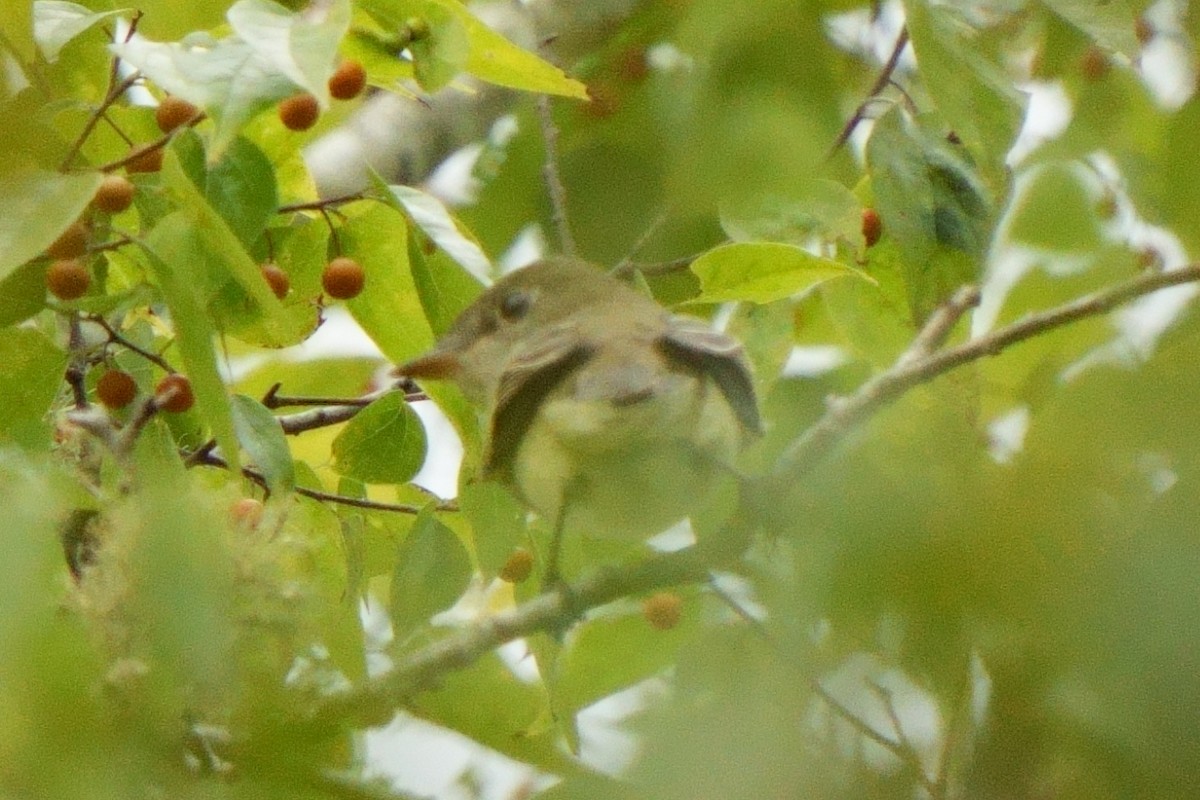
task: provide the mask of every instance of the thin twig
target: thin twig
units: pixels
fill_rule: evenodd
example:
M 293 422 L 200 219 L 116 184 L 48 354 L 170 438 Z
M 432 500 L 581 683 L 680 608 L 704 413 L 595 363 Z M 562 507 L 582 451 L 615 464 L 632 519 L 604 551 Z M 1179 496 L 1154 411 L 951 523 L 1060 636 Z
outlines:
M 683 257 L 664 262 L 642 263 L 624 261 L 611 270 L 612 274 L 618 277 L 626 277 L 638 271 L 645 276 L 653 276 L 664 275 L 686 271 L 699 255 L 697 254 Z
M 295 487 L 294 491 L 298 494 L 320 501 L 334 503 L 363 509 L 415 515 L 421 512 L 425 506 L 384 502 L 354 497 L 302 487 Z M 225 459 L 211 451 L 196 451 L 184 459 L 189 466 L 198 465 L 229 469 L 229 464 Z M 268 483 L 265 474 L 249 467 L 241 467 L 241 475 L 267 489 Z M 453 512 L 458 510 L 457 504 L 449 501 L 443 501 L 434 506 L 437 511 Z
M 557 232 L 562 253 L 568 256 L 577 256 L 577 248 L 570 228 L 567 204 L 567 194 L 559 172 L 558 153 L 558 143 L 559 131 L 552 117 L 549 96 L 543 95 L 538 97 L 537 106 L 543 137 L 545 152 L 545 160 L 542 171 L 552 208 L 552 220 Z
M 89 405 L 86 393 L 85 381 L 87 364 L 87 356 L 78 313 L 69 312 L 69 329 L 68 346 L 69 360 L 65 375 L 65 379 L 71 389 L 74 403 L 76 409 L 84 409 Z
M 889 369 L 865 382 L 852 396 L 834 401 L 824 415 L 789 446 L 767 479 L 781 487 L 805 474 L 850 430 L 915 386 L 965 364 L 998 354 L 1013 345 L 1069 323 L 1106 313 L 1136 298 L 1166 288 L 1200 280 L 1200 264 L 1167 272 L 1144 274 L 1112 287 L 1089 294 L 1051 309 L 1037 313 L 971 341 L 908 361 L 903 356 Z M 936 313 L 926 324 L 926 329 L 945 323 Z M 917 337 L 918 342 L 926 335 L 923 330 Z
M 928 775 L 918 752 L 904 729 L 895 705 L 893 691 L 872 680 L 868 685 L 881 701 L 898 740 L 901 752 L 897 754 L 917 775 L 921 784 L 934 800 L 939 800 L 942 795 L 938 783 Z
M 585 611 L 623 597 L 675 585 L 710 581 L 711 565 L 694 546 L 670 553 L 658 554 L 638 563 L 599 570 L 573 583 L 565 584 L 415 651 L 398 662 L 393 670 L 341 695 L 320 698 L 298 723 L 325 728 L 350 724 L 372 724 L 380 719 L 381 709 L 394 708 L 435 683 L 444 673 L 466 668 L 499 645 L 538 632 L 560 630 Z M 907 364 L 899 364 L 864 385 L 854 396 L 836 406 L 794 443 L 769 479 L 786 480 L 805 472 L 851 428 L 912 387 L 963 364 L 995 354 L 1016 343 L 1083 318 L 1099 315 L 1134 299 L 1166 287 L 1200 280 L 1200 264 L 1174 271 L 1148 274 L 1032 316 L 961 346 L 939 351 Z M 864 723 L 815 679 L 810 682 L 814 692 L 865 737 L 904 758 L 903 745 Z M 935 315 L 925 326 L 933 329 L 953 327 L 944 316 Z M 926 343 L 936 338 L 932 330 L 917 339 Z
M 635 241 L 622 259 L 610 271 L 615 274 L 621 274 L 623 270 L 627 269 L 635 255 L 641 251 L 666 222 L 669 217 L 669 210 L 663 210 L 646 228 Z
M 122 346 L 140 355 L 169 373 L 175 372 L 172 366 L 162 357 L 135 344 L 124 337 L 101 315 L 89 315 L 88 320 L 102 327 L 108 335 L 110 343 Z
M 518 606 L 492 615 L 471 626 L 400 658 L 391 671 L 343 694 L 321 698 L 305 722 L 321 727 L 378 720 L 382 709 L 396 708 L 408 698 L 435 683 L 444 673 L 467 667 L 499 645 L 534 633 L 561 629 L 577 617 L 581 610 L 604 605 L 620 598 L 660 588 L 706 580 L 709 568 L 694 546 L 681 550 L 652 556 L 643 561 L 620 568 L 600 569 L 574 582 L 543 593 Z
M 143 146 L 134 150 L 122 158 L 99 167 L 99 171 L 105 173 L 112 172 L 142 157 L 148 153 L 164 148 L 171 140 L 175 133 L 174 129 Z M 200 115 L 196 115 L 195 121 L 199 121 Z
M 118 83 L 111 86 L 101 104 L 89 117 L 80 133 L 75 140 L 60 164 L 59 171 L 64 172 L 68 170 L 89 136 L 104 114 L 107 109 L 141 78 L 140 73 L 134 72 Z M 115 69 L 113 74 L 115 78 Z
M 276 211 L 277 215 L 308 210 L 320 210 L 346 203 L 370 198 L 367 194 L 362 192 L 354 193 L 326 199 L 291 204 L 280 206 Z
M 875 97 L 891 82 L 893 73 L 897 67 L 902 54 L 909 40 L 909 33 L 906 26 L 901 28 L 888 60 L 884 64 L 867 94 L 866 98 L 860 103 L 855 112 L 846 123 L 830 148 L 826 158 L 832 157 L 850 138 L 857 127 L 865 118 L 866 110 Z

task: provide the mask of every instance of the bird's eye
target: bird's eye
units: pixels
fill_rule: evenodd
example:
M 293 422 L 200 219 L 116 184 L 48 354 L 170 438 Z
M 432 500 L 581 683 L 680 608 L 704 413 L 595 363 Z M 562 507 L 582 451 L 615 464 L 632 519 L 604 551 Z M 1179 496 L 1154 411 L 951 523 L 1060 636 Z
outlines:
M 528 312 L 532 305 L 532 298 L 529 293 L 522 291 L 511 291 L 500 300 L 499 311 L 502 318 L 507 321 L 512 322 L 522 319 Z

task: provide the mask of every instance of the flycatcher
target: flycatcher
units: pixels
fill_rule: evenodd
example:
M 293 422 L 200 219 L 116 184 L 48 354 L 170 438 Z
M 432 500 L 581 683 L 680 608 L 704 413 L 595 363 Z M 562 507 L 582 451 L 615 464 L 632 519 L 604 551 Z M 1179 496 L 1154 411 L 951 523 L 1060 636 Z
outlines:
M 589 263 L 553 257 L 507 275 L 467 308 L 430 352 L 396 370 L 409 378 L 453 379 L 486 416 L 489 431 L 483 477 L 501 481 L 557 529 L 598 537 L 644 537 L 659 532 L 703 505 L 718 478 L 729 470 L 742 443 L 761 428 L 749 367 L 738 342 L 698 320 L 672 315 L 652 300 Z

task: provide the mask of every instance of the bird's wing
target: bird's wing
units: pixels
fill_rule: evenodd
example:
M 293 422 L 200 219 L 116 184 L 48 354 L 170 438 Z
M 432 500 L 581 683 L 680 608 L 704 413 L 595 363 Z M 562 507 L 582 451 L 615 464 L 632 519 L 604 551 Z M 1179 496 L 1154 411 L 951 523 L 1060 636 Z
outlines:
M 550 327 L 540 335 L 537 342 L 519 352 L 506 367 L 501 376 L 492 413 L 490 438 L 484 462 L 484 475 L 489 476 L 504 476 L 510 468 L 517 451 L 545 396 L 592 356 L 592 348 L 580 340 L 577 334 L 568 327 Z
M 685 317 L 672 317 L 666 330 L 658 342 L 659 349 L 670 359 L 712 378 L 730 404 L 745 431 L 754 434 L 762 433 L 761 421 L 749 364 L 739 343 L 732 338 L 714 330 L 698 320 Z

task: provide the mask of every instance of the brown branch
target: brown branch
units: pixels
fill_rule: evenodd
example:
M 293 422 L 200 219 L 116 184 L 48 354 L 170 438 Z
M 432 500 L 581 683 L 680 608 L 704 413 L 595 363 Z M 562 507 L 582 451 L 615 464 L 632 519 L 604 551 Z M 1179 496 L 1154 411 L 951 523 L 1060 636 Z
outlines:
M 104 115 L 107 109 L 118 100 L 121 96 L 141 78 L 140 73 L 135 72 L 116 84 L 111 84 L 108 92 L 97 109 L 89 117 L 80 133 L 76 138 L 59 167 L 59 171 L 64 172 L 68 170 L 89 136 Z M 115 79 L 117 73 L 114 68 L 110 76 Z
M 577 247 L 570 228 L 567 204 L 567 194 L 559 172 L 558 153 L 559 130 L 552 117 L 549 96 L 542 95 L 538 97 L 536 104 L 542 131 L 545 150 L 545 160 L 542 172 L 550 200 L 552 212 L 552 220 L 557 232 L 562 253 L 568 256 L 577 256 Z
M 414 515 L 423 510 L 424 506 L 383 502 L 337 494 L 298 486 L 292 490 L 296 493 L 316 500 L 365 509 Z M 210 449 L 202 449 L 185 457 L 184 462 L 189 466 L 199 465 L 215 467 L 228 470 L 229 463 Z M 266 475 L 250 467 L 241 467 L 241 474 L 246 478 L 267 489 Z M 444 501 L 435 505 L 435 510 L 451 512 L 459 510 L 456 503 Z
M 99 167 L 99 172 L 109 173 L 121 168 L 127 164 L 140 158 L 146 154 L 163 148 L 170 142 L 176 131 L 171 131 L 162 135 L 148 144 L 134 150 L 122 158 Z M 199 122 L 201 114 L 192 119 Z
M 670 586 L 707 580 L 710 566 L 694 546 L 670 553 L 654 555 L 641 562 L 623 567 L 598 570 L 574 582 L 541 594 L 518 606 L 495 614 L 399 659 L 391 671 L 343 694 L 321 698 L 304 722 L 319 728 L 349 724 L 373 724 L 382 718 L 390 718 L 391 711 L 415 694 L 430 687 L 446 672 L 465 668 L 499 645 L 535 633 L 562 629 L 587 609 L 604 605 L 620 598 Z
M 850 138 L 857 127 L 864 120 L 867 108 L 874 99 L 892 80 L 892 75 L 897 67 L 902 54 L 909 40 L 909 33 L 906 26 L 901 29 L 888 60 L 884 64 L 867 94 L 866 98 L 860 103 L 852 117 L 848 120 L 830 148 L 826 158 L 832 157 Z
M 833 401 L 824 415 L 791 444 L 767 478 L 767 490 L 779 489 L 807 473 L 853 428 L 912 388 L 962 365 L 999 354 L 1010 346 L 1076 321 L 1106 313 L 1137 298 L 1165 288 L 1200 280 L 1200 264 L 1190 266 L 1166 272 L 1144 274 L 1120 284 L 1089 294 L 1048 310 L 1032 314 L 1019 321 L 957 346 L 921 355 L 926 343 L 949 331 L 954 319 L 947 320 L 945 314 L 954 315 L 955 309 L 935 311 L 909 348 L 892 367 L 867 381 L 850 397 Z M 973 299 L 969 289 L 958 292 L 947 306 Z
M 358 192 L 337 197 L 313 201 L 290 204 L 281 206 L 276 211 L 277 215 L 308 210 L 323 210 L 329 207 L 364 199 L 370 199 L 366 193 Z
M 135 344 L 124 337 L 101 315 L 97 314 L 88 316 L 88 321 L 97 324 L 105 330 L 109 338 L 109 342 L 126 348 L 145 358 L 169 373 L 175 372 L 171 365 L 162 357 Z
M 65 379 L 71 389 L 74 403 L 76 409 L 86 409 L 89 404 L 87 398 L 85 383 L 87 367 L 87 356 L 85 343 L 82 333 L 79 315 L 74 312 L 69 312 L 69 330 L 68 347 L 69 359 L 67 368 L 65 372 Z
M 694 547 L 670 553 L 655 555 L 639 563 L 597 571 L 576 582 L 563 585 L 409 654 L 389 673 L 342 694 L 321 699 L 303 722 L 319 727 L 351 724 L 370 725 L 417 693 L 436 683 L 441 674 L 467 667 L 499 645 L 534 633 L 561 630 L 584 611 L 626 596 L 680 584 L 711 581 L 710 562 Z M 806 471 L 855 425 L 909 389 L 955 367 L 997 353 L 1011 345 L 1079 319 L 1099 315 L 1129 301 L 1162 288 L 1200 280 L 1200 265 L 1175 271 L 1149 274 L 1032 316 L 961 346 L 930 353 L 976 301 L 977 293 L 967 286 L 931 316 L 908 350 L 891 369 L 866 383 L 855 395 L 836 405 L 791 447 L 769 480 L 784 480 Z M 911 751 L 858 718 L 817 680 L 809 681 L 815 694 L 863 735 L 897 755 L 906 765 L 913 767 Z M 771 641 L 768 631 L 756 623 L 752 626 Z M 922 767 L 916 774 L 926 784 L 929 780 Z M 752 617 L 742 612 L 742 618 L 754 622 Z

